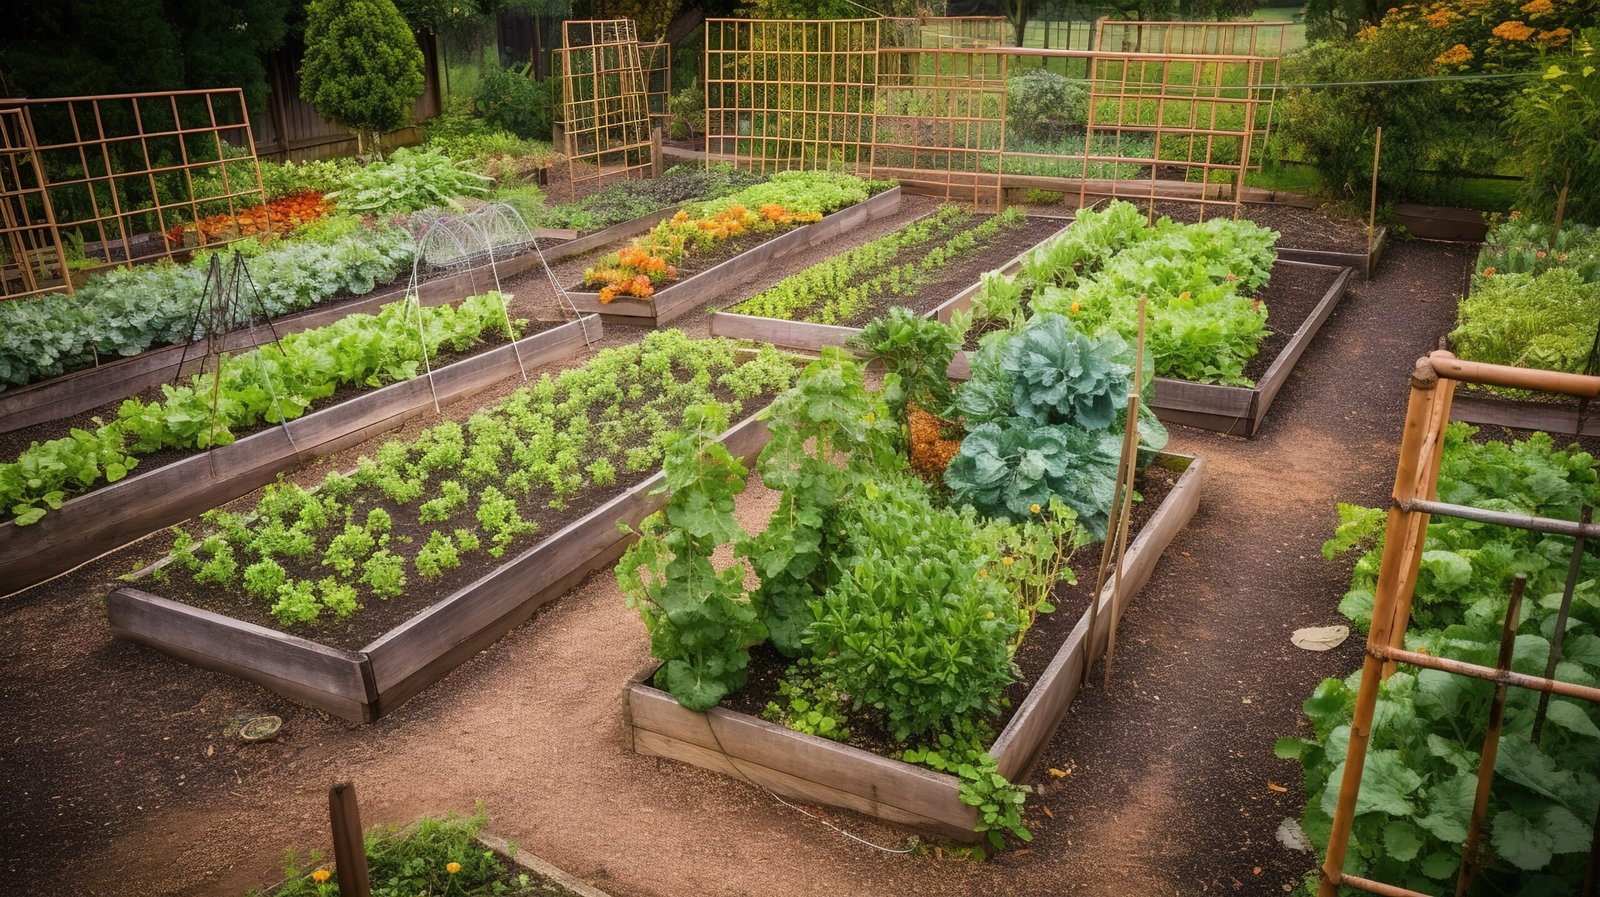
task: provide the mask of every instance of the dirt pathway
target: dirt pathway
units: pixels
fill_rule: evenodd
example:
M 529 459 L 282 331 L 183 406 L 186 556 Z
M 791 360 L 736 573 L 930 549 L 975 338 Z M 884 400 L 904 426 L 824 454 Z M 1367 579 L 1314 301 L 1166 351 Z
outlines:
M 1332 622 L 1346 572 L 1316 554 L 1334 524 L 1333 500 L 1378 501 L 1388 489 L 1410 360 L 1433 346 L 1453 316 L 1453 293 L 1471 256 L 1463 248 L 1400 243 L 1374 283 L 1357 288 L 1309 351 L 1256 441 L 1247 442 L 1185 431 L 1175 433 L 1174 448 L 1204 455 L 1211 464 L 1200 511 L 1123 622 L 1113 687 L 1086 689 L 1035 774 L 1034 845 L 982 864 L 927 855 L 891 856 L 854 844 L 751 787 L 628 751 L 622 720 L 622 686 L 648 659 L 646 635 L 608 577 L 600 574 L 385 720 L 361 729 L 323 718 L 253 686 L 191 668 L 107 637 L 98 595 L 155 544 L 123 553 L 0 608 L 0 783 L 14 810 L 0 817 L 0 879 L 39 895 L 232 895 L 273 880 L 283 849 L 325 846 L 325 787 L 340 776 L 358 782 L 366 822 L 400 822 L 484 800 L 496 832 L 618 895 L 993 894 L 1153 895 L 1206 893 L 1283 894 L 1313 862 L 1276 844 L 1272 833 L 1300 804 L 1297 766 L 1272 759 L 1272 742 L 1298 725 L 1298 705 L 1318 679 L 1353 668 L 1357 647 L 1314 656 L 1288 646 L 1296 627 Z M 283 714 L 288 734 L 277 744 L 246 748 L 224 734 L 230 719 L 252 711 Z M 872 841 L 902 846 L 905 833 L 844 812 L 814 811 Z

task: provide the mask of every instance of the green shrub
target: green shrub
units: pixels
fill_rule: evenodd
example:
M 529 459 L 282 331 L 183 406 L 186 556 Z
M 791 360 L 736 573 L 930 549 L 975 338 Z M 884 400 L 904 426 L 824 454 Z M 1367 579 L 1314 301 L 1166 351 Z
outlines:
M 305 54 L 300 70 L 302 98 L 323 116 L 355 130 L 364 149 L 376 151 L 378 136 L 401 128 L 412 121 L 412 106 L 424 91 L 423 55 L 408 25 L 391 0 L 313 0 L 306 9 Z
M 697 84 L 676 92 L 669 99 L 670 120 L 669 125 L 669 137 L 680 140 L 695 137 L 705 133 L 706 128 L 705 121 L 704 94 Z
M 1568 185 L 1566 214 L 1570 219 L 1600 225 L 1600 109 L 1600 28 L 1589 28 L 1577 39 L 1572 57 L 1555 57 L 1536 86 L 1525 89 L 1510 118 L 1526 176 L 1517 195 L 1521 208 L 1547 218 L 1553 217 L 1557 198 L 1564 185 Z
M 1011 77 L 1007 83 L 1006 109 L 1008 140 L 1013 134 L 1026 140 L 1055 141 L 1077 132 L 1088 122 L 1089 94 L 1086 88 L 1063 75 L 1043 69 L 1032 69 L 1022 74 Z
M 559 83 L 554 79 L 538 81 L 528 76 L 528 67 L 510 68 L 487 66 L 482 72 L 474 99 L 475 107 L 486 124 L 525 139 L 551 140 L 552 88 Z

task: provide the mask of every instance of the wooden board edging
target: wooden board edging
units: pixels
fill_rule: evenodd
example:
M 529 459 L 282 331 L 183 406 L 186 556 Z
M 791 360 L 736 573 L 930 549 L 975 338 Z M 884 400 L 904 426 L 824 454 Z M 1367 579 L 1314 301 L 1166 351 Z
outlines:
M 474 582 L 426 608 L 357 652 L 344 651 L 123 586 L 108 597 L 108 618 L 115 636 L 144 644 L 189 663 L 253 681 L 297 701 L 359 724 L 385 715 L 493 643 L 549 601 L 559 597 L 594 570 L 614 562 L 631 538 L 618 531 L 619 521 L 636 526 L 665 501 L 656 492 L 664 477 L 659 471 L 573 523 L 503 563 Z M 719 437 L 734 455 L 749 460 L 770 438 L 765 424 L 752 413 Z M 327 672 L 334 660 L 338 678 Z M 343 671 L 346 660 L 356 673 Z
M 482 352 L 411 379 L 363 393 L 278 426 L 272 426 L 226 445 L 210 449 L 128 477 L 72 499 L 29 526 L 0 523 L 0 579 L 7 593 L 29 587 L 145 536 L 245 494 L 273 480 L 282 471 L 352 446 L 433 410 L 435 397 L 442 403 L 471 394 L 518 371 L 520 364 L 532 367 L 569 356 L 600 336 L 603 324 L 590 316 Z
M 582 254 L 616 241 L 633 237 L 651 230 L 655 225 L 676 213 L 682 205 L 662 209 L 598 231 L 540 249 L 547 261 L 559 260 Z M 528 253 L 536 258 L 537 253 Z
M 1286 247 L 1278 247 L 1278 258 L 1282 259 L 1340 267 L 1349 267 L 1364 272 L 1364 276 L 1369 279 L 1374 275 L 1386 247 L 1389 233 L 1387 226 L 1380 226 L 1370 251 L 1364 252 L 1320 250 Z
M 843 808 L 969 843 L 978 839 L 975 810 L 960 802 L 957 778 L 799 732 L 721 707 L 702 713 L 683 708 L 667 693 L 647 684 L 654 669 L 646 669 L 627 686 L 625 712 L 634 750 L 642 755 L 667 757 L 757 784 L 789 799 Z M 1101 610 L 1091 634 L 1086 610 L 989 752 L 997 759 L 1001 773 L 1016 782 L 1025 777 L 1055 732 L 1077 692 L 1084 650 L 1101 650 L 1114 615 L 1119 617 L 1153 574 L 1160 557 L 1198 508 L 1203 460 L 1189 456 L 1162 454 L 1156 463 L 1182 472 L 1176 485 L 1137 536 L 1124 559 L 1122 591 L 1109 584 L 1096 598 Z
M 605 323 L 659 327 L 688 312 L 718 298 L 756 277 L 773 262 L 793 253 L 830 240 L 852 229 L 894 213 L 901 204 L 903 193 L 898 185 L 850 207 L 835 212 L 818 221 L 784 232 L 710 268 L 660 290 L 650 299 L 620 298 L 601 304 L 598 293 L 570 292 L 566 295 L 580 313 L 600 314 Z
M 1591 408 L 1589 414 L 1581 414 L 1578 406 L 1545 401 L 1517 400 L 1473 392 L 1458 391 L 1451 403 L 1451 419 L 1481 426 L 1495 426 L 1528 431 L 1543 431 L 1559 436 L 1589 436 L 1600 435 L 1600 409 Z
M 24 386 L 0 390 L 0 432 L 8 432 L 48 421 L 68 417 L 197 371 L 206 350 L 202 342 L 161 347 Z M 397 287 L 391 286 L 359 296 L 327 303 L 274 320 L 270 328 L 263 325 L 230 333 L 223 340 L 225 351 L 236 352 L 256 347 L 280 336 L 322 327 L 355 313 L 374 314 L 386 304 L 405 299 L 407 285 Z M 459 301 L 493 288 L 494 280 L 490 271 L 479 268 L 420 283 L 417 294 L 422 305 L 433 306 Z M 539 266 L 538 255 L 530 251 L 496 263 L 499 276 L 507 278 Z

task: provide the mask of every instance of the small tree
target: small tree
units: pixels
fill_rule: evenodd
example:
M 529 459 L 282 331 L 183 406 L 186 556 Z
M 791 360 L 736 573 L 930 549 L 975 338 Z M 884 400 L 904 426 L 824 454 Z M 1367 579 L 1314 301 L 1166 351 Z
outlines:
M 377 152 L 379 135 L 399 129 L 411 121 L 411 108 L 424 89 L 423 56 L 407 23 L 392 0 L 314 0 L 307 6 L 306 50 L 300 71 L 302 97 L 322 115 L 355 131 L 362 148 Z

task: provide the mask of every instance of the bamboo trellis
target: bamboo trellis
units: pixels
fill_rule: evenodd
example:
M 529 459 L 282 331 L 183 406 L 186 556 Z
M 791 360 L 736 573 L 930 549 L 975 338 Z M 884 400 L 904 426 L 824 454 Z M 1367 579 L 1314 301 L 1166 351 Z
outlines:
M 1093 46 L 1101 51 L 1204 55 L 1254 56 L 1264 58 L 1263 81 L 1268 85 L 1258 91 L 1268 109 L 1266 115 L 1258 117 L 1254 143 L 1258 153 L 1252 164 L 1258 169 L 1264 157 L 1273 122 L 1277 87 L 1281 80 L 1281 60 L 1289 49 L 1290 25 L 1283 22 L 1203 22 L 1112 20 L 1102 18 L 1097 21 Z
M 27 119 L 21 109 L 0 109 L 0 246 L 6 254 L 6 265 L 0 275 L 0 297 L 29 295 L 60 286 L 71 294 L 72 285 L 67 272 L 65 257 L 37 155 L 33 148 L 35 143 Z
M 645 94 L 645 79 L 634 22 L 627 19 L 570 20 L 563 23 L 561 57 L 563 127 L 571 194 L 576 197 L 580 183 L 619 176 L 623 178 L 648 177 L 653 166 L 650 121 Z
M 781 20 L 707 19 L 706 24 L 706 82 L 707 154 L 732 158 L 738 166 L 761 172 L 798 168 L 838 168 L 864 173 L 870 168 L 880 40 L 880 20 Z
M 1154 54 L 1004 47 L 959 49 L 888 46 L 872 20 L 811 21 L 709 20 L 707 24 L 708 156 L 760 171 L 797 167 L 841 166 L 891 172 L 949 195 L 998 192 L 1004 178 L 1045 170 L 1048 182 L 1076 185 L 1080 203 L 1104 194 L 1147 200 L 1152 214 L 1159 199 L 1198 203 L 1202 218 L 1223 206 L 1236 215 L 1253 144 L 1265 56 Z M 1064 60 L 1087 73 L 1086 120 L 1070 126 L 1083 136 L 1079 146 L 1008 144 L 1005 108 L 1006 78 L 1024 67 Z M 834 41 L 846 29 L 844 46 Z
M 1600 377 L 1461 361 L 1448 352 L 1440 351 L 1418 360 L 1413 376 L 1361 676 L 1353 713 L 1345 762 L 1319 886 L 1319 897 L 1335 897 L 1344 886 L 1388 897 L 1428 897 L 1421 892 L 1343 872 L 1382 681 L 1400 664 L 1496 682 L 1455 891 L 1458 897 L 1467 893 L 1473 877 L 1493 779 L 1508 686 L 1600 703 L 1600 688 L 1555 678 L 1584 541 L 1600 536 L 1600 526 L 1586 522 L 1542 518 L 1437 501 L 1438 478 L 1453 395 L 1457 382 L 1556 393 L 1588 400 L 1600 397 Z M 1433 514 L 1575 538 L 1574 553 L 1543 677 L 1516 672 L 1510 669 L 1521 616 L 1522 578 L 1514 582 L 1503 625 L 1499 656 L 1493 667 L 1405 649 L 1405 641 L 1429 523 Z M 1599 841 L 1591 851 L 1589 881 L 1596 882 Z
M 0 107 L 7 111 L 7 149 L 20 150 L 25 140 L 33 165 L 0 167 L 0 196 L 6 196 L 6 224 L 11 230 L 50 228 L 54 234 L 34 249 L 54 243 L 56 253 L 70 246 L 88 268 L 161 259 L 200 246 L 221 245 L 241 237 L 248 228 L 235 220 L 266 201 L 243 91 L 225 88 L 56 98 L 0 100 Z M 8 298 L 71 287 L 64 276 L 47 281 L 20 279 L 21 291 L 12 291 L 9 277 L 0 296 Z M 212 233 L 189 226 L 208 215 L 225 213 L 234 224 Z M 43 181 L 28 182 L 29 173 Z
M 1003 205 L 1002 173 L 1006 114 L 1007 56 L 966 50 L 888 49 L 880 51 L 880 66 L 876 97 L 876 128 L 870 152 L 872 177 L 898 177 L 909 171 L 940 179 L 945 199 L 968 198 L 978 207 L 987 203 L 997 210 Z
M 666 130 L 670 121 L 671 69 L 671 44 L 664 42 L 642 43 L 639 47 L 644 84 L 646 106 L 652 126 Z

